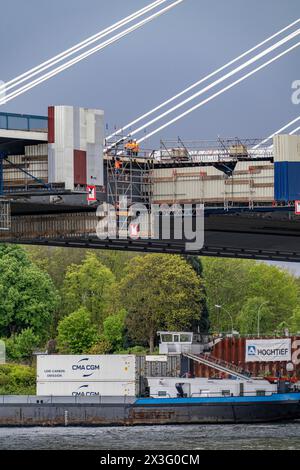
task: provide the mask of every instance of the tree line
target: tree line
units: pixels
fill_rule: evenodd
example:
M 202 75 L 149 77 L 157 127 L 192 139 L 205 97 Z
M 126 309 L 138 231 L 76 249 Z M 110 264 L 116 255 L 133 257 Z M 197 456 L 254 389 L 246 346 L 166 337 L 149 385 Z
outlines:
M 238 331 L 242 334 L 257 334 L 258 325 L 260 334 L 282 334 L 287 327 L 293 333 L 300 332 L 299 279 L 287 271 L 264 263 L 242 260 L 230 260 L 157 254 L 138 255 L 125 252 L 96 251 L 42 247 L 26 247 L 0 245 L 0 338 L 5 340 L 8 357 L 15 362 L 30 361 L 34 350 L 72 354 L 89 353 L 94 354 L 155 351 L 157 344 L 157 330 L 191 330 L 205 333 Z

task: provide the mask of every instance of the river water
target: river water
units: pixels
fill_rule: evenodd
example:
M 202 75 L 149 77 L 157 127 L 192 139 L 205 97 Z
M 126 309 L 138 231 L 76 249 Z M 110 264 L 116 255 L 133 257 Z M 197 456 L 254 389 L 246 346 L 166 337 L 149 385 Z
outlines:
M 239 450 L 265 450 L 300 450 L 300 422 L 284 424 L 247 425 L 216 425 L 166 426 L 120 428 L 116 427 L 96 428 L 77 428 L 73 427 L 65 428 L 0 428 L 0 450 L 13 450 L 33 449 L 40 450 L 64 450 L 68 449 L 79 450 Z

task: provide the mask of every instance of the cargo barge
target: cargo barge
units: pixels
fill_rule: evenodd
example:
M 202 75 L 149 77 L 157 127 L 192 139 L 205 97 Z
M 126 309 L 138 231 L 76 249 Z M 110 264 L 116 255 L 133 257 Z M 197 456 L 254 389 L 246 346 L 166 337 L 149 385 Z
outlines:
M 196 424 L 224 424 L 278 422 L 300 419 L 300 393 L 298 385 L 280 381 L 273 383 L 263 379 L 239 378 L 233 375 L 228 379 L 211 379 L 188 377 L 150 377 L 143 379 L 143 395 L 139 398 L 133 395 L 138 388 L 138 381 L 131 381 L 111 382 L 61 382 L 46 384 L 38 384 L 38 388 L 42 390 L 49 386 L 54 395 L 18 396 L 0 396 L 0 426 L 118 426 Z M 124 360 L 129 367 L 129 359 L 127 355 Z M 68 396 L 59 395 L 64 389 Z M 100 365 L 102 358 L 98 358 Z
M 0 426 L 120 426 L 151 425 L 260 423 L 290 421 L 300 419 L 300 384 L 297 380 L 253 378 L 247 370 L 213 357 L 211 343 L 198 340 L 195 334 L 183 332 L 160 332 L 160 354 L 156 356 L 139 357 L 132 355 L 111 355 L 67 356 L 43 354 L 37 357 L 37 394 L 33 396 L 0 396 Z M 277 347 L 274 352 L 289 361 L 291 341 L 285 338 L 272 340 L 270 344 Z M 215 376 L 206 378 L 194 376 L 195 363 L 215 370 Z M 254 346 L 262 343 L 252 341 L 245 347 L 252 355 Z
M 288 421 L 300 419 L 300 393 L 279 394 L 266 396 L 228 397 L 174 398 L 133 398 L 120 399 L 104 397 L 100 400 L 93 397 L 85 397 L 75 400 L 69 397 L 29 397 L 23 400 L 19 397 L 9 397 L 0 404 L 0 426 L 4 427 L 11 426 L 50 426 L 118 426 L 151 425 L 204 424 L 226 424 L 276 422 Z

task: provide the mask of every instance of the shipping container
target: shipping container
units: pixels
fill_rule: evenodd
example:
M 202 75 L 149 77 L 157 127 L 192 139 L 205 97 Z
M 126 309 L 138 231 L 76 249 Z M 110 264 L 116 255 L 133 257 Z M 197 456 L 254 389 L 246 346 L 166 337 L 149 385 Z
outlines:
M 137 356 L 136 358 L 138 373 L 142 380 L 147 377 L 179 377 L 182 371 L 181 366 L 181 357 L 179 354 L 167 355 L 167 361 L 160 362 L 160 360 L 156 361 L 147 361 L 145 356 Z
M 300 162 L 300 135 L 276 135 L 273 140 L 274 150 L 274 162 Z
M 259 162 L 251 161 L 249 162 L 238 162 L 232 176 L 228 176 L 224 173 L 212 166 L 200 167 L 191 167 L 176 169 L 169 168 L 161 169 L 155 169 L 153 172 L 153 202 L 162 204 L 185 203 L 206 203 L 243 202 L 259 201 L 264 202 L 272 202 L 274 199 L 274 165 L 270 162 Z
M 300 200 L 300 162 L 275 162 L 275 201 L 284 201 L 286 202 Z
M 37 381 L 37 396 L 56 396 L 60 397 L 67 396 L 77 397 L 84 396 L 103 396 L 112 397 L 137 396 L 138 392 L 137 381 L 116 381 L 102 382 L 80 381 L 76 382 L 60 381 L 56 381 L 49 382 Z
M 82 356 L 76 355 L 39 355 L 37 358 L 37 380 L 41 382 L 68 382 L 72 381 L 77 382 L 81 381 L 88 382 L 104 382 L 109 381 L 114 382 L 131 381 L 135 381 L 137 377 L 136 359 L 134 355 L 86 355 Z
M 48 144 L 38 144 L 38 145 L 25 146 L 25 155 L 10 155 L 8 158 L 9 162 L 4 161 L 3 166 L 4 171 L 3 173 L 3 177 L 5 188 L 20 186 L 35 185 L 48 182 Z
M 48 145 L 46 144 L 39 144 L 37 145 L 26 146 L 25 149 L 25 156 L 29 157 L 44 156 L 48 156 Z
M 255 377 L 270 375 L 275 376 L 279 373 L 286 375 L 288 374 L 287 367 L 287 362 L 246 362 L 246 340 L 255 338 L 237 337 L 227 337 L 214 345 L 210 355 L 216 358 L 239 367 L 251 373 Z M 300 336 L 291 337 L 292 353 L 292 357 L 294 365 L 294 374 L 300 379 L 300 353 L 299 349 L 300 345 Z M 218 374 L 215 369 L 193 362 L 194 373 L 196 377 L 214 377 Z

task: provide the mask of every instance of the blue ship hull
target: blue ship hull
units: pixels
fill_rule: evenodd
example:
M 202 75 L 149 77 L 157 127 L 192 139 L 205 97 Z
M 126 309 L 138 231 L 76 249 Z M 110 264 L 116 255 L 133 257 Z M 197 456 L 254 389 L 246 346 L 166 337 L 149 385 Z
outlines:
M 166 424 L 170 424 L 183 423 L 187 424 L 198 423 L 208 424 L 213 423 L 246 423 L 269 422 L 283 421 L 300 419 L 300 393 L 290 393 L 286 394 L 278 394 L 270 396 L 256 397 L 235 397 L 201 398 L 165 399 L 139 399 L 135 404 L 133 413 L 134 417 L 134 421 L 142 421 L 157 420 Z

